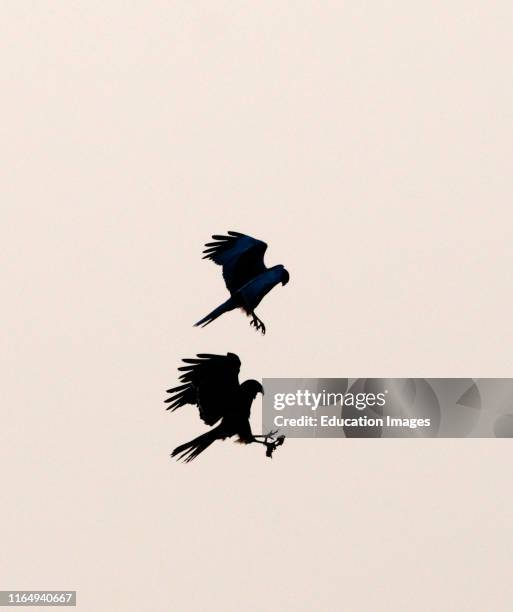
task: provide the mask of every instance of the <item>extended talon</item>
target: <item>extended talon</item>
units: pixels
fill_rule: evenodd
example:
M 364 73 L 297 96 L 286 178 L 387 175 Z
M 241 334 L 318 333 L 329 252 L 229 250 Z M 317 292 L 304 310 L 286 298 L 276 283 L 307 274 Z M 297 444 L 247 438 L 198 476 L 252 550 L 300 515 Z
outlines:
M 278 431 L 279 430 L 273 430 L 265 434 L 257 435 L 253 435 L 254 440 L 255 439 L 264 439 L 264 443 L 267 443 L 268 440 L 273 438 Z
M 270 443 L 266 443 L 266 456 L 272 459 L 272 455 L 275 450 L 284 443 L 285 437 L 286 436 L 282 435 L 277 438 L 277 439 Z
M 261 332 L 264 336 L 266 332 L 266 328 L 263 322 L 254 315 L 253 316 L 252 320 L 250 323 L 251 326 L 254 326 L 257 331 L 261 331 Z

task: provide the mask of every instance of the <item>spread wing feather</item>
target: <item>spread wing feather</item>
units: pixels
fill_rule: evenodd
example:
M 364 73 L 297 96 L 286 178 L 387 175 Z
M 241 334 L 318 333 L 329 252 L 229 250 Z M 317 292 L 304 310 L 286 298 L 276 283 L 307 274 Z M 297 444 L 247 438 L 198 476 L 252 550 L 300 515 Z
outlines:
M 166 408 L 173 411 L 186 404 L 198 405 L 200 417 L 207 425 L 214 425 L 229 409 L 237 395 L 239 388 L 238 376 L 241 363 L 237 355 L 229 353 L 226 355 L 198 354 L 196 359 L 182 359 L 186 365 L 179 367 L 179 371 L 183 372 L 179 378 L 182 384 L 166 391 L 172 395 L 164 401 L 170 405 Z
M 241 233 L 233 231 L 228 231 L 226 236 L 222 235 L 213 235 L 214 242 L 210 242 L 205 245 L 204 259 L 209 259 L 223 267 L 223 276 L 227 288 L 232 294 L 267 269 L 264 263 L 264 255 L 267 248 L 266 243 Z

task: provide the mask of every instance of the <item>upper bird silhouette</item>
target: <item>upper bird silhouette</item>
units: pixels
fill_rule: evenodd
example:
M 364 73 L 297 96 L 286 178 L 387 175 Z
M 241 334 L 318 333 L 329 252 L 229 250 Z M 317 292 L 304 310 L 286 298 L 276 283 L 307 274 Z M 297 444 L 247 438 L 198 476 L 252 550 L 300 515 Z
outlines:
M 215 428 L 196 438 L 174 449 L 172 456 L 189 462 L 194 459 L 215 441 L 238 435 L 239 442 L 246 444 L 256 442 L 264 444 L 267 449 L 267 456 L 271 456 L 274 449 L 283 443 L 284 436 L 273 439 L 275 432 L 271 432 L 265 436 L 254 436 L 249 422 L 251 406 L 257 394 L 263 392 L 262 384 L 255 380 L 248 380 L 240 384 L 238 379 L 241 363 L 239 357 L 231 352 L 226 355 L 199 354 L 193 359 L 182 359 L 188 365 L 177 368 L 184 373 L 179 377 L 182 384 L 166 391 L 172 395 L 165 402 L 170 404 L 167 409 L 175 410 L 186 404 L 198 405 L 200 417 L 208 426 L 218 424 Z M 264 438 L 263 442 L 258 438 Z
M 233 231 L 228 231 L 228 236 L 213 235 L 214 242 L 210 242 L 205 245 L 204 259 L 210 259 L 222 267 L 223 277 L 231 297 L 195 324 L 197 326 L 206 326 L 221 315 L 236 308 L 240 308 L 252 317 L 251 325 L 265 334 L 266 328 L 264 324 L 256 315 L 254 311 L 265 295 L 280 282 L 284 285 L 289 281 L 289 274 L 282 264 L 267 268 L 264 262 L 264 255 L 267 248 L 266 243 L 241 233 Z

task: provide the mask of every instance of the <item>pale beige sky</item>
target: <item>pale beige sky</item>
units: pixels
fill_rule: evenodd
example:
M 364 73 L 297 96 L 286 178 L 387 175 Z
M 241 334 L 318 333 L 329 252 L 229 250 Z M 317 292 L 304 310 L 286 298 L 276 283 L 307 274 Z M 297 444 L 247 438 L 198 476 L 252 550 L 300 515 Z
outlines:
M 511 444 L 506 440 L 289 440 L 269 462 L 260 448 L 218 443 L 193 465 L 175 465 L 167 453 L 205 428 L 192 409 L 170 415 L 163 410 L 164 389 L 175 383 L 178 359 L 203 351 L 238 353 L 243 361 L 242 377 L 513 376 L 513 324 L 511 319 L 513 98 L 511 22 L 513 6 L 507 1 L 391 2 L 234 2 L 6 1 L 0 6 L 2 58 L 2 261 L 6 272 L 2 310 L 7 333 L 2 352 L 2 554 L 0 589 L 77 589 L 79 609 L 87 612 L 184 611 L 465 612 L 510 611 L 513 604 L 510 565 L 512 552 Z M 292 282 L 273 291 L 257 311 L 269 328 L 265 339 L 254 332 L 240 313 L 229 314 L 202 331 L 191 324 L 226 298 L 219 269 L 199 257 L 204 240 L 232 228 L 268 241 L 267 263 L 285 263 Z

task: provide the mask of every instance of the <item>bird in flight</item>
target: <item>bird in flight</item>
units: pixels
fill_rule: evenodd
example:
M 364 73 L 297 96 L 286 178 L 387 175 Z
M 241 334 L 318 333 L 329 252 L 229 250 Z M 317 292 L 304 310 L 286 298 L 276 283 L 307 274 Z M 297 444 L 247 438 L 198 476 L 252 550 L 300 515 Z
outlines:
M 213 428 L 200 436 L 174 449 L 171 456 L 190 462 L 217 440 L 223 440 L 237 435 L 239 443 L 248 444 L 255 442 L 266 445 L 266 455 L 271 457 L 275 448 L 283 444 L 284 436 L 274 437 L 277 432 L 271 432 L 264 436 L 255 436 L 252 432 L 249 419 L 252 404 L 258 393 L 263 393 L 262 385 L 257 380 L 249 380 L 239 383 L 238 377 L 241 364 L 239 357 L 232 352 L 226 355 L 198 354 L 196 358 L 182 360 L 187 365 L 177 368 L 184 373 L 179 377 L 182 384 L 166 391 L 172 395 L 164 402 L 171 404 L 166 408 L 173 411 L 187 404 L 196 405 L 199 409 L 199 415 L 203 422 Z
M 204 255 L 203 259 L 209 259 L 222 266 L 222 271 L 226 286 L 230 293 L 230 298 L 199 321 L 194 325 L 204 327 L 226 312 L 239 308 L 252 317 L 251 325 L 264 334 L 266 330 L 264 323 L 256 316 L 255 309 L 267 293 L 278 284 L 286 285 L 289 280 L 289 274 L 282 264 L 268 268 L 264 263 L 264 255 L 268 245 L 264 242 L 235 231 L 228 231 L 226 236 L 220 235 L 213 235 L 214 242 L 210 242 L 205 245 Z

